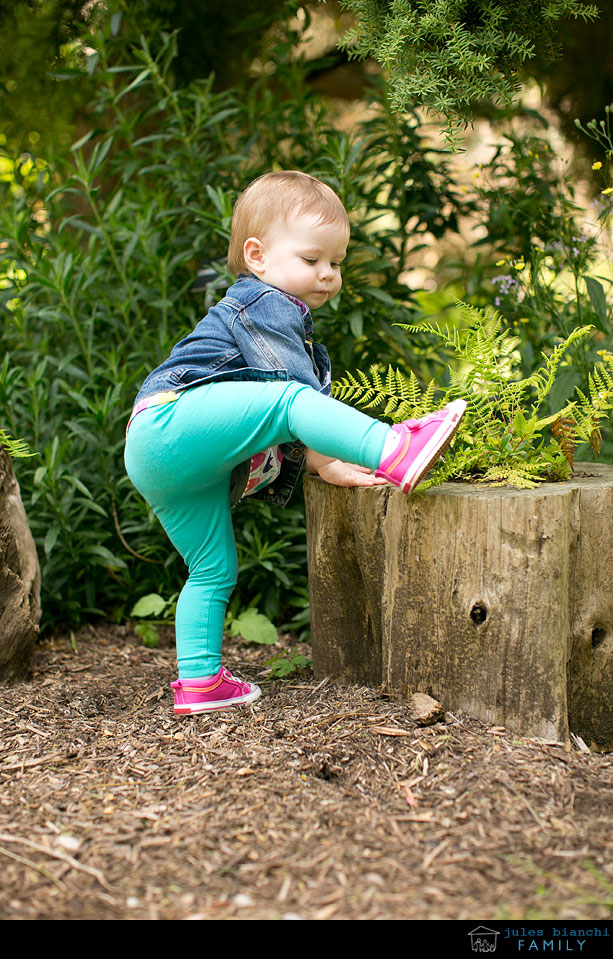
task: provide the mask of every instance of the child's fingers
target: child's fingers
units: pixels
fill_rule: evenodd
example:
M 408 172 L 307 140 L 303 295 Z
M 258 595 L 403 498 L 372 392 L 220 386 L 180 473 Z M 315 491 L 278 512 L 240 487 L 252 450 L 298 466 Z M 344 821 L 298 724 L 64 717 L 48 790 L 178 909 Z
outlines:
M 318 471 L 321 478 L 331 484 L 345 487 L 385 485 L 386 481 L 385 479 L 375 477 L 371 471 L 363 467 L 345 463 L 339 460 L 335 460 L 320 467 Z
M 363 474 L 358 478 L 357 476 L 354 485 L 365 486 L 386 485 L 388 481 L 381 477 L 376 477 L 373 475 L 364 476 Z
M 359 486 L 364 486 L 387 485 L 387 480 L 381 477 L 375 477 L 374 473 L 369 468 L 354 464 L 345 464 L 349 470 L 348 475 L 352 481 L 352 485 Z

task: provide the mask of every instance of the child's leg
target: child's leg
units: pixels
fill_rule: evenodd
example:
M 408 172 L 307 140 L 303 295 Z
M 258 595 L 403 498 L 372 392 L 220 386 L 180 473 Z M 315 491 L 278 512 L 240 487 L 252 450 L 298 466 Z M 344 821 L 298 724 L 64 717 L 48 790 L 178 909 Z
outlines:
M 349 406 L 296 382 L 230 382 L 226 381 L 188 390 L 171 408 L 173 418 L 198 446 L 198 450 L 191 447 L 187 450 L 182 468 L 183 483 L 193 471 L 195 485 L 199 486 L 202 479 L 200 456 L 208 465 L 209 473 L 220 480 L 238 464 L 268 447 L 297 439 L 320 453 L 374 469 L 378 466 L 389 427 Z
M 178 602 L 176 626 L 179 677 L 197 677 L 213 673 L 219 668 L 225 608 L 236 581 L 236 556 L 229 504 L 230 477 L 233 467 L 268 447 L 299 438 L 313 449 L 375 469 L 389 428 L 355 410 L 296 383 L 251 383 L 223 382 L 190 389 L 176 402 L 146 410 L 138 415 L 129 428 L 126 449 L 126 467 L 133 482 L 149 502 L 189 569 L 189 577 Z
M 189 570 L 189 576 L 179 597 L 175 621 L 179 677 L 200 677 L 216 673 L 220 668 L 223 631 L 226 609 L 237 579 L 237 560 L 229 501 L 229 476 L 226 481 L 183 498 L 181 502 L 158 506 L 156 512 L 172 542 L 183 557 Z
M 126 467 L 131 480 L 151 505 L 188 566 L 190 574 L 179 601 L 177 616 L 177 652 L 181 677 L 195 677 L 213 673 L 219 666 L 225 608 L 236 579 L 236 559 L 229 503 L 230 474 L 235 466 L 268 447 L 298 439 L 316 452 L 373 469 L 379 467 L 391 428 L 356 410 L 298 383 L 220 382 L 189 389 L 177 401 L 138 413 L 129 429 L 126 446 Z

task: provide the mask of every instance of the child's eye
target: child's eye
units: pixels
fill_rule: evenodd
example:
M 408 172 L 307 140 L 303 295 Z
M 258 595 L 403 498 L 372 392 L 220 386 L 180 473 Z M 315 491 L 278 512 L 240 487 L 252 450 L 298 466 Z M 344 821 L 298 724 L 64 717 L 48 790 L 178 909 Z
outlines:
M 313 258 L 303 257 L 303 261 L 311 265 L 316 264 L 317 260 Z

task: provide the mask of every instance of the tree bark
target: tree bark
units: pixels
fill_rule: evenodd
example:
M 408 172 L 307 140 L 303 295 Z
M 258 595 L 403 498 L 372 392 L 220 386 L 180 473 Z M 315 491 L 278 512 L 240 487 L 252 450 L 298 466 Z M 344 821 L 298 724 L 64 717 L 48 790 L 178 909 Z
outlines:
M 407 700 L 413 692 L 424 692 L 441 701 L 447 710 L 462 711 L 520 734 L 565 740 L 571 730 L 581 735 L 592 748 L 613 749 L 613 521 L 613 466 L 579 464 L 573 480 L 526 490 L 448 483 L 408 498 L 392 487 L 347 490 L 329 486 L 314 477 L 305 480 L 314 667 L 317 675 L 382 687 L 395 697 Z
M 25 679 L 31 674 L 33 650 L 40 618 L 40 572 L 36 550 L 22 502 L 19 488 L 8 453 L 0 446 L 0 681 L 7 683 Z

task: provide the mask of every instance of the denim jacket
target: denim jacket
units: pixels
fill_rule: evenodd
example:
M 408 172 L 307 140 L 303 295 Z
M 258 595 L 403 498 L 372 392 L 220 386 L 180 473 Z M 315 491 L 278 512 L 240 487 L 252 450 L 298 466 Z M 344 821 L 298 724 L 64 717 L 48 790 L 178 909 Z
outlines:
M 137 402 L 152 394 L 168 391 L 179 392 L 203 383 L 224 380 L 294 380 L 329 395 L 331 391 L 330 361 L 325 347 L 312 341 L 313 324 L 309 309 L 303 302 L 251 276 L 240 275 L 237 281 L 186 337 L 176 344 L 167 360 L 147 377 L 136 398 Z M 304 462 L 304 445 L 295 442 L 280 446 L 283 457 L 280 474 L 275 481 L 253 496 L 283 506 L 289 501 Z M 231 499 L 235 503 L 242 495 L 249 473 L 249 461 L 237 467 L 232 476 Z

